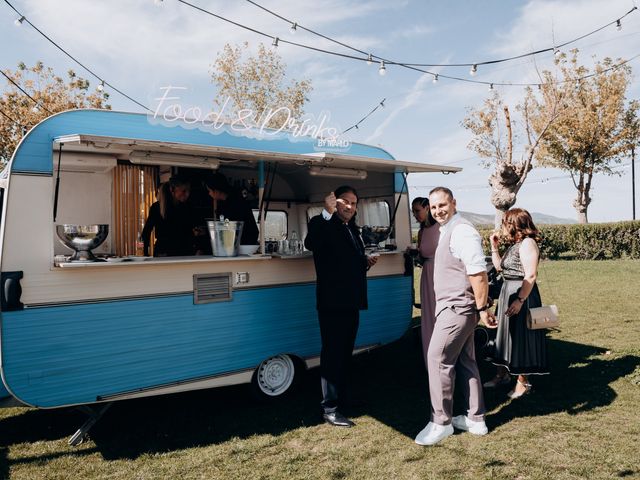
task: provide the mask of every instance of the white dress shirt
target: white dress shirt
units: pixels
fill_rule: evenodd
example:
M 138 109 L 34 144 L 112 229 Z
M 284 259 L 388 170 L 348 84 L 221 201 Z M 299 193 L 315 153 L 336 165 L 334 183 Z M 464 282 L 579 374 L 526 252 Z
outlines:
M 474 227 L 465 223 L 459 224 L 457 220 L 463 218 L 457 213 L 445 224 L 440 226 L 440 239 L 447 232 L 448 228 L 454 228 L 451 234 L 449 247 L 452 255 L 463 262 L 467 275 L 473 275 L 481 272 L 486 271 L 486 260 L 484 252 L 482 248 L 482 240 L 480 235 Z

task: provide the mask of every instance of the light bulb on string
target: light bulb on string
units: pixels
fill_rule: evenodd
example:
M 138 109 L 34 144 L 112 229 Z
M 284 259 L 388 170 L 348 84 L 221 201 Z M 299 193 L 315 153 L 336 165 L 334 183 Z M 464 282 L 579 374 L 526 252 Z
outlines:
M 433 79 L 432 82 L 433 83 L 435 84 L 438 83 L 439 77 L 439 75 L 437 74 L 435 74 Z
M 475 76 L 477 72 L 477 64 L 473 64 L 469 72 L 471 76 Z
M 279 43 L 279 39 L 278 37 L 274 37 L 274 39 L 272 45 L 275 48 L 277 48 Z
M 621 31 L 622 30 L 622 26 L 621 21 L 619 18 L 616 22 L 616 27 L 618 31 Z
M 14 23 L 16 26 L 20 27 L 24 21 L 25 19 L 25 17 L 23 16 L 21 16 L 15 20 Z
M 295 22 L 291 25 L 290 29 L 290 33 L 292 34 L 295 34 L 297 31 L 297 23 Z
M 39 109 L 40 110 L 38 105 L 37 103 L 31 108 L 33 109 L 31 109 L 33 113 L 39 113 Z
M 367 65 L 371 65 L 373 62 L 372 55 L 370 54 L 368 54 L 368 57 L 366 61 Z
M 103 79 L 100 84 L 97 86 L 97 90 L 101 92 L 104 90 L 105 83 Z
M 492 91 L 494 90 L 494 86 L 493 83 L 490 83 L 488 90 L 488 91 Z
M 553 52 L 554 50 L 554 54 L 557 58 L 558 57 L 561 55 L 561 51 L 557 48 L 554 47 Z
M 380 105 L 382 108 L 386 108 L 385 107 L 384 101 L 386 100 L 382 100 L 380 103 Z
M 382 77 L 383 76 L 386 74 L 386 68 L 384 62 L 385 61 L 381 61 L 379 69 L 379 73 Z

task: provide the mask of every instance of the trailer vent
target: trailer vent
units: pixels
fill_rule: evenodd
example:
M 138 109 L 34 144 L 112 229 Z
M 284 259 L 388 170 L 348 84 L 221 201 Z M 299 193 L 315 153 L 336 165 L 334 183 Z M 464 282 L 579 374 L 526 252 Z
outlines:
M 223 301 L 230 301 L 232 297 L 231 279 L 232 275 L 230 271 L 225 273 L 205 274 L 197 274 L 193 275 L 194 285 L 194 304 L 200 304 Z

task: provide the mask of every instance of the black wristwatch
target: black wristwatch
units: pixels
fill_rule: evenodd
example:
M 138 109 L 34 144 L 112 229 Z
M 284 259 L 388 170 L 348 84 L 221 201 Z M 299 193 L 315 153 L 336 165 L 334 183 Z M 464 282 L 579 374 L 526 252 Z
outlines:
M 492 305 L 491 301 L 490 303 L 489 301 L 487 304 L 480 308 L 475 308 L 475 311 L 479 313 L 483 311 L 485 311 L 489 309 Z

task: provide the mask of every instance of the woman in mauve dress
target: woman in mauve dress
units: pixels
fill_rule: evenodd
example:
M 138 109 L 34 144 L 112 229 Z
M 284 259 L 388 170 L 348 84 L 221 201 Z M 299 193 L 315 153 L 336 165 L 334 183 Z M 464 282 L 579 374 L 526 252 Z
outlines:
M 434 257 L 439 238 L 439 225 L 432 217 L 430 211 L 428 198 L 422 197 L 416 197 L 412 203 L 412 213 L 420 225 L 420 229 L 418 233 L 418 249 L 422 266 L 422 270 L 420 286 L 421 310 L 421 332 L 423 355 L 426 367 L 427 365 L 427 353 L 435 322 L 434 264 Z

